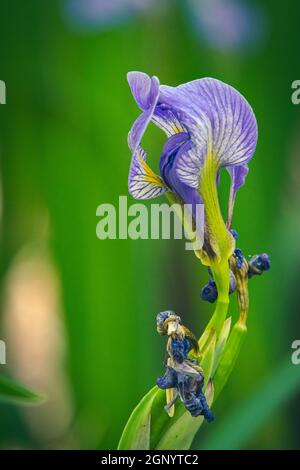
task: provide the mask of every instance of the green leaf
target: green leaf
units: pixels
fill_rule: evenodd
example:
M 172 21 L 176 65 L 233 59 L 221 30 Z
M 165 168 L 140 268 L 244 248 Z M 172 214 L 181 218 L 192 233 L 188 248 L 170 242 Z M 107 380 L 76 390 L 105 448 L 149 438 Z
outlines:
M 225 347 L 230 331 L 232 318 L 228 317 L 225 321 L 216 345 L 214 357 L 214 362 L 212 372 L 212 376 L 214 376 L 216 370 Z
M 167 430 L 163 433 L 161 438 L 155 447 L 156 450 L 186 450 L 190 448 L 195 435 L 202 424 L 204 420 L 203 415 L 196 418 L 191 416 L 185 409 L 182 414 L 176 419 L 176 415 L 173 419 L 171 417 L 172 423 Z M 214 390 L 212 382 L 210 381 L 207 386 L 205 394 L 209 405 L 211 405 L 213 401 Z
M 245 337 L 247 332 L 246 326 L 238 322 L 234 326 L 232 330 L 228 340 L 226 344 L 217 369 L 214 377 L 215 395 L 215 399 L 217 398 L 227 381 L 234 367 L 236 361 L 238 357 Z
M 211 339 L 215 333 L 215 332 L 214 328 L 209 327 L 207 328 L 206 328 L 198 342 L 199 346 L 199 349 L 201 353 L 203 352 L 207 344 Z
M 122 434 L 118 447 L 118 450 L 150 450 L 150 437 L 151 415 L 151 410 L 153 401 L 158 391 L 158 387 L 155 386 L 145 395 L 136 407 L 131 414 Z M 163 407 L 160 412 L 164 412 Z
M 215 349 L 216 345 L 216 334 L 215 332 L 207 345 L 201 358 L 199 362 L 203 370 L 204 376 L 204 390 L 211 376 L 214 362 Z
M 20 384 L 4 376 L 0 376 L 0 402 L 12 403 L 35 404 L 40 402 L 45 398 L 40 395 L 34 392 Z
M 150 449 L 155 449 L 163 434 L 184 412 L 184 408 L 178 399 L 175 405 L 175 413 L 172 418 L 165 412 L 164 407 L 166 404 L 166 392 L 159 389 L 157 393 L 153 402 L 151 413 L 151 422 L 150 445 Z

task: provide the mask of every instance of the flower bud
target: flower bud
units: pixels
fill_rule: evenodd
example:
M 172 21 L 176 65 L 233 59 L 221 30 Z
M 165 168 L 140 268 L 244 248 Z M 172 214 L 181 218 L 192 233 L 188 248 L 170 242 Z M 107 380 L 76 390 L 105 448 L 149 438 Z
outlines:
M 269 257 L 266 253 L 262 253 L 264 254 L 255 255 L 251 258 L 248 264 L 249 264 L 248 275 L 249 278 L 253 276 L 254 275 L 261 275 L 264 271 L 268 271 L 269 270 L 271 266 Z

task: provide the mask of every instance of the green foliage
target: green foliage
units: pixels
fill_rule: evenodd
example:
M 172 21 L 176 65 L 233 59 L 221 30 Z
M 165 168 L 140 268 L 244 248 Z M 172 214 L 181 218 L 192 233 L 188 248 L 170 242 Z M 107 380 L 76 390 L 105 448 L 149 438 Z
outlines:
M 157 392 L 157 387 L 154 387 L 141 401 L 133 411 L 127 423 L 119 443 L 118 448 L 120 450 L 132 450 L 137 449 L 146 450 L 150 448 L 150 440 L 151 418 L 151 410 L 152 404 Z M 138 428 L 139 432 L 136 432 Z
M 0 402 L 8 403 L 31 404 L 40 404 L 44 399 L 41 395 L 10 379 L 1 375 L 0 378 Z
M 225 385 L 233 369 L 239 355 L 247 330 L 246 326 L 239 323 L 236 323 L 232 329 L 228 341 L 225 346 L 217 368 L 214 377 L 215 394 L 215 398 L 217 398 Z

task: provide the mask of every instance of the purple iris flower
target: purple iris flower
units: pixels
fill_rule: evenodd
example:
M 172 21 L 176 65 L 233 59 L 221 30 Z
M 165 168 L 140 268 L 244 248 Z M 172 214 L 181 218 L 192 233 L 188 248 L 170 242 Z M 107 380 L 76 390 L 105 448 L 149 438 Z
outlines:
M 129 133 L 128 142 L 133 155 L 129 175 L 129 191 L 135 199 L 149 199 L 167 192 L 174 192 L 184 204 L 191 204 L 193 214 L 202 214 L 202 230 L 201 239 L 205 240 L 205 210 L 200 181 L 203 177 L 203 169 L 208 158 L 210 158 L 215 172 L 215 184 L 217 185 L 220 169 L 225 167 L 231 176 L 231 187 L 228 208 L 228 225 L 230 229 L 233 208 L 237 191 L 244 183 L 248 170 L 248 163 L 255 151 L 257 140 L 257 123 L 251 107 L 242 95 L 229 85 L 212 78 L 205 78 L 192 81 L 176 87 L 161 85 L 157 77 L 151 77 L 141 72 L 129 72 L 127 77 L 133 95 L 142 112 L 133 125 Z M 160 175 L 155 174 L 147 164 L 145 151 L 141 148 L 141 140 L 150 120 L 165 132 L 168 138 L 163 148 L 159 163 Z

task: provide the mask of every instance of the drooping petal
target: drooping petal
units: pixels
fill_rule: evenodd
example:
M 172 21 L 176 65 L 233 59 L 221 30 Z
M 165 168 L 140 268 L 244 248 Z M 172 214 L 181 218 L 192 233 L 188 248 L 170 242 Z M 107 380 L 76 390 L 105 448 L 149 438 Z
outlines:
M 227 227 L 231 228 L 232 218 L 236 194 L 239 188 L 244 185 L 246 177 L 249 171 L 248 164 L 243 164 L 238 166 L 232 166 L 226 167 L 229 173 L 231 178 L 231 184 L 229 200 L 228 207 L 228 216 Z
M 128 184 L 129 189 L 129 193 L 136 199 L 149 199 L 157 197 L 169 190 L 169 189 L 161 178 L 153 172 L 146 162 L 146 154 L 144 150 L 139 146 L 137 150 L 133 155 L 129 173 Z
M 134 155 L 141 141 L 143 135 L 153 115 L 159 96 L 159 81 L 156 76 L 151 78 L 147 75 L 140 72 L 129 72 L 127 77 L 132 93 L 137 103 L 142 108 L 143 112 L 135 121 L 128 135 L 128 144 Z
M 253 155 L 257 141 L 257 126 L 254 114 L 250 106 L 243 96 L 232 87 L 218 80 L 210 78 L 204 78 L 176 87 L 160 86 L 160 101 L 173 108 L 176 113 L 180 115 L 180 121 L 190 134 L 191 140 L 191 151 L 183 155 L 182 161 L 178 163 L 178 173 L 182 181 L 192 187 L 196 187 L 200 172 L 209 152 L 211 152 L 217 167 L 240 165 L 248 162 Z
M 128 134 L 128 145 L 132 152 L 132 154 L 134 154 L 139 146 L 144 133 L 148 125 L 151 120 L 152 112 L 153 114 L 153 110 L 151 107 L 150 109 L 143 112 L 136 120 L 132 126 Z

